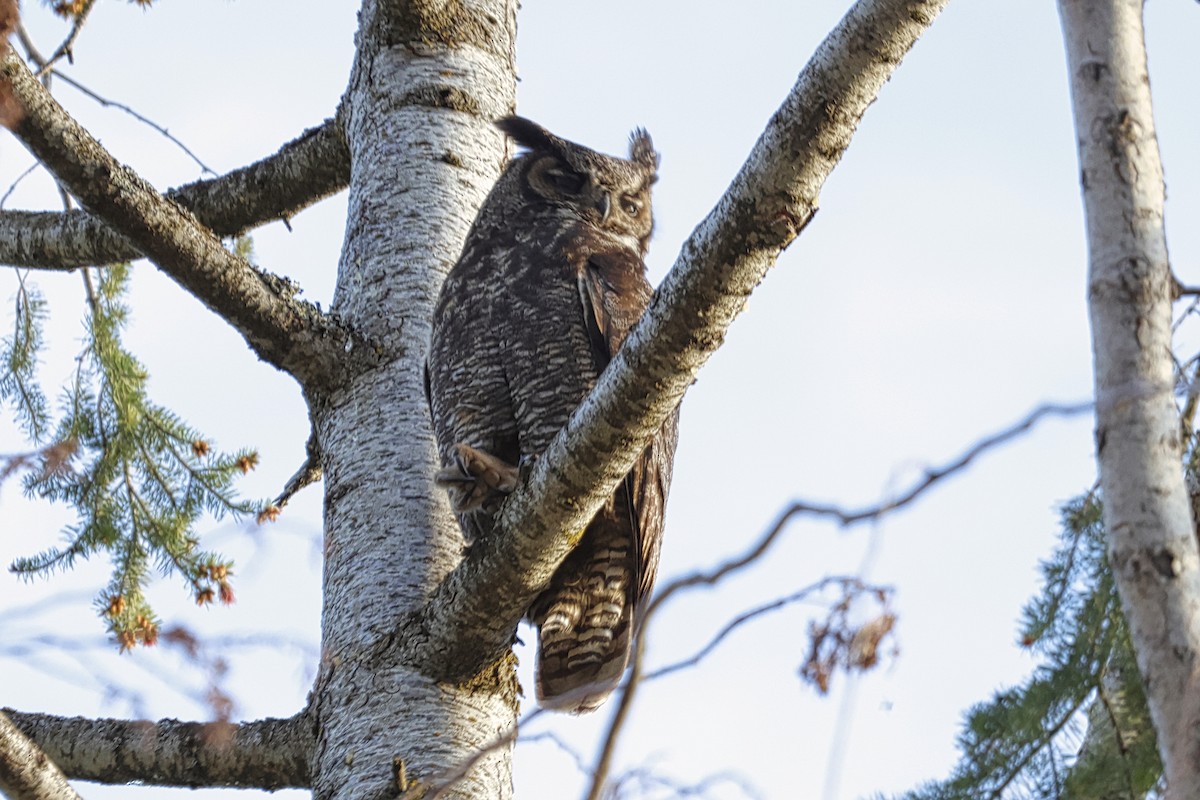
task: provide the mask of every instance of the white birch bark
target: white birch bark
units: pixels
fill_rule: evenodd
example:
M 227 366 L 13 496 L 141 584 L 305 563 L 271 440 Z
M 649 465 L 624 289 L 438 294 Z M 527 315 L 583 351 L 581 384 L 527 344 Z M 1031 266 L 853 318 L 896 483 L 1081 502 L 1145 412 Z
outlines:
M 79 800 L 79 796 L 68 783 L 63 773 L 34 742 L 24 735 L 9 719 L 4 713 L 0 712 L 0 793 L 14 800 Z
M 1089 303 L 1093 337 L 1097 423 L 1096 438 L 1110 559 L 1129 624 L 1172 800 L 1200 798 L 1200 558 L 1181 467 L 1180 422 L 1172 396 L 1171 313 L 1173 290 L 1163 224 L 1164 184 L 1153 119 L 1143 33 L 1141 0 L 1060 0 L 1079 148 L 1089 254 Z
M 513 112 L 515 96 L 515 0 L 482 0 L 472 5 L 366 2 L 361 13 L 357 59 L 347 95 L 347 130 L 352 162 L 347 228 L 333 311 L 379 351 L 383 367 L 361 374 L 331 397 L 316 400 L 314 418 L 325 457 L 325 558 L 322 673 L 315 690 L 318 739 L 313 772 L 315 797 L 377 797 L 394 795 L 401 761 L 406 779 L 432 783 L 514 726 L 518 688 L 511 653 L 464 682 L 438 681 L 439 675 L 374 646 L 405 614 L 422 608 L 435 588 L 462 557 L 462 538 L 442 491 L 431 482 L 438 462 L 423 389 L 423 365 L 437 288 L 457 258 L 470 223 L 505 161 L 505 142 L 492 120 Z M 511 797 L 510 751 L 500 747 L 484 758 L 450 791 L 450 797 Z
M 512 111 L 515 92 L 515 0 L 415 0 L 405 3 L 366 0 L 360 18 L 357 59 L 343 107 L 351 167 L 348 221 L 332 314 L 350 335 L 339 380 L 305 384 L 326 473 L 323 663 L 307 716 L 316 738 L 309 772 L 316 797 L 396 796 L 407 782 L 438 783 L 514 725 L 518 693 L 510 645 L 515 622 L 569 548 L 569 531 L 583 524 L 676 403 L 762 276 L 813 214 L 821 185 L 840 157 L 863 113 L 904 55 L 948 0 L 859 0 L 824 43 L 770 124 L 730 191 L 690 241 L 648 315 L 580 412 L 535 468 L 530 484 L 506 508 L 504 541 L 478 545 L 448 581 L 462 554 L 462 537 L 431 477 L 438 466 L 423 391 L 423 366 L 433 302 L 477 209 L 496 178 L 506 154 L 493 120 Z M 489 749 L 443 797 L 510 798 L 510 747 Z

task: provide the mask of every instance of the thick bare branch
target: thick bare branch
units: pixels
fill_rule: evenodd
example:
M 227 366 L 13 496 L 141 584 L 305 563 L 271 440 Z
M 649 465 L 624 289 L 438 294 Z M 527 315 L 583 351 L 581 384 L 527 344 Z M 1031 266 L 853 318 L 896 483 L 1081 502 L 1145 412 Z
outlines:
M 10 52 L 3 60 L 0 77 L 12 86 L 13 94 L 23 107 L 24 117 L 12 128 L 16 135 L 88 209 L 122 233 L 162 271 L 232 324 L 262 359 L 293 375 L 310 389 L 326 390 L 341 383 L 358 360 L 371 361 L 372 349 L 357 344 L 343 327 L 310 304 L 295 299 L 296 289 L 286 280 L 258 271 L 245 260 L 226 251 L 218 238 L 183 207 L 161 196 L 132 170 L 116 162 L 87 131 L 77 124 L 37 82 L 20 58 Z
M 1171 350 L 1171 308 L 1175 283 L 1170 272 L 1163 219 L 1165 188 L 1154 123 L 1146 59 L 1142 0 L 1060 0 L 1081 168 L 1089 254 L 1089 300 L 1095 367 L 1097 453 L 1110 561 L 1126 615 L 1155 730 L 1171 800 L 1200 797 L 1200 577 L 1200 557 L 1181 465 L 1182 447 Z
M 706 359 L 716 350 L 750 293 L 815 212 L 818 192 L 844 151 L 862 115 L 907 52 L 947 0 L 860 0 L 824 41 L 773 118 L 723 199 L 691 236 L 647 312 L 585 402 L 533 468 L 528 480 L 507 502 L 499 522 L 504 534 L 476 544 L 463 562 L 438 589 L 420 621 L 429 637 L 408 637 L 439 661 L 429 668 L 468 676 L 509 647 L 511 633 L 529 603 L 572 547 L 575 532 L 582 529 L 678 403 Z
M 165 196 L 186 208 L 219 237 L 233 237 L 270 222 L 287 219 L 312 204 L 345 188 L 349 179 L 349 154 L 339 122 L 331 120 L 307 131 L 266 158 L 215 179 L 200 181 L 168 191 Z M 104 220 L 85 211 L 59 212 L 27 212 L 12 211 L 0 213 L 0 263 L 37 269 L 67 270 L 140 258 L 143 254 L 130 240 L 113 230 Z
M 0 792 L 13 800 L 79 800 L 79 796 L 69 784 L 62 772 L 54 762 L 10 720 L 6 714 L 0 711 Z
M 256 788 L 270 790 L 292 787 L 303 788 L 310 786 L 309 764 L 314 738 L 311 720 L 303 713 L 287 719 L 269 719 L 240 723 L 197 723 L 167 719 L 156 722 L 131 720 L 72 718 L 3 709 L 17 727 L 34 742 L 71 778 L 113 784 L 139 781 L 167 786 Z

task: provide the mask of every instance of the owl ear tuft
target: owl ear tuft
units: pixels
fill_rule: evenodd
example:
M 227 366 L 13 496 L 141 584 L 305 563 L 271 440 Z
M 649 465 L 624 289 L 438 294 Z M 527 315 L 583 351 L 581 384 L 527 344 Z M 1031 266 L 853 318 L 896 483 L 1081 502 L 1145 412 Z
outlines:
M 544 128 L 528 119 L 518 116 L 509 116 L 495 121 L 496 127 L 515 140 L 517 144 L 532 151 L 560 151 L 562 141 Z
M 630 139 L 630 160 L 656 173 L 660 161 L 658 153 L 654 149 L 652 140 L 648 132 L 642 128 L 637 128 L 632 133 Z

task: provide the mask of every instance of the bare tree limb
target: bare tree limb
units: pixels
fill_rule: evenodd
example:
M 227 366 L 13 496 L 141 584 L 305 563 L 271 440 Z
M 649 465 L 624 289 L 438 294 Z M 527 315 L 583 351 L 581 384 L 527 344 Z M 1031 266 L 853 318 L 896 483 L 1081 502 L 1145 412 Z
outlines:
M 814 214 L 819 189 L 840 158 L 864 112 L 910 48 L 947 0 L 859 0 L 819 47 L 716 208 L 691 236 L 644 316 L 598 382 L 597 387 L 534 466 L 528 479 L 509 499 L 497 523 L 502 533 L 474 545 L 458 568 L 440 585 L 420 619 L 401 622 L 423 626 L 422 635 L 406 638 L 422 644 L 422 653 L 405 654 L 415 663 L 435 657 L 430 672 L 467 677 L 508 649 L 512 632 L 531 601 L 572 547 L 575 531 L 582 530 L 680 400 L 702 365 L 723 341 L 726 330 L 783 249 L 789 245 Z
M 1095 365 L 1096 441 L 1109 559 L 1128 622 L 1164 767 L 1169 800 L 1200 797 L 1200 567 L 1200 554 L 1181 465 L 1182 449 L 1171 349 L 1171 308 L 1176 285 L 1170 271 L 1164 224 L 1165 187 L 1154 123 L 1145 48 L 1142 0 L 1060 0 L 1080 161 L 1089 253 L 1089 301 Z
M 162 197 L 130 169 L 116 162 L 87 131 L 77 124 L 37 82 L 20 59 L 10 52 L 3 60 L 0 76 L 12 86 L 13 94 L 23 106 L 24 116 L 12 129 L 16 135 L 84 205 L 126 236 L 161 270 L 234 326 L 262 359 L 296 377 L 305 387 L 326 391 L 342 383 L 348 374 L 375 360 L 374 350 L 355 340 L 340 324 L 308 303 L 295 299 L 297 289 L 286 280 L 258 271 L 245 260 L 225 250 L 218 238 L 183 207 Z
M 44 751 L 19 730 L 4 712 L 0 710 L 0 792 L 13 800 L 79 800 L 79 796 L 70 785 L 62 772 Z
M 345 188 L 349 179 L 349 154 L 340 124 L 335 120 L 331 120 L 306 131 L 268 157 L 214 179 L 200 181 L 168 191 L 165 196 L 189 210 L 217 236 L 225 238 L 238 236 L 267 223 L 288 219 L 306 207 Z M 44 270 L 71 270 L 90 265 L 127 261 L 142 257 L 142 252 L 128 239 L 112 229 L 105 221 L 85 211 L 64 212 L 0 212 L 0 263 Z
M 272 790 L 282 788 L 307 788 L 310 782 L 309 763 L 314 737 L 311 719 L 304 713 L 285 719 L 268 719 L 239 723 L 197 723 L 166 719 L 155 722 L 130 720 L 71 718 L 3 709 L 18 729 L 35 742 L 71 778 L 113 784 L 140 781 L 167 786 L 199 787 L 218 786 Z
M 198 165 L 204 174 L 215 176 L 218 174 L 206 164 L 188 147 L 165 127 L 148 118 L 129 106 L 102 96 L 64 73 L 56 69 L 48 70 L 44 65 L 35 76 L 40 78 L 45 76 L 47 80 L 51 76 L 55 77 L 104 107 L 110 107 L 123 111 L 145 125 L 153 129 L 174 144 Z

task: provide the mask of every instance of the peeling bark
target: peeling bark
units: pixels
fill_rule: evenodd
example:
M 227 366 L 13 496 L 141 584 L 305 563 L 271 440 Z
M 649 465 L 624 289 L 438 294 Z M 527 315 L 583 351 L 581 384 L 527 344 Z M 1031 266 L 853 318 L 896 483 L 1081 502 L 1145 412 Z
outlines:
M 267 158 L 214 179 L 195 182 L 166 192 L 165 196 L 187 209 L 219 238 L 235 237 L 267 223 L 288 219 L 303 209 L 345 188 L 349 179 L 349 153 L 339 121 L 330 120 L 306 132 Z M 0 264 L 43 270 L 72 270 L 83 266 L 102 265 L 141 258 L 143 253 L 123 235 L 113 230 L 105 220 L 81 209 L 65 212 L 0 211 Z
M 262 272 L 225 249 L 218 238 L 184 208 L 164 198 L 130 169 L 120 164 L 43 89 L 20 59 L 11 51 L 0 63 L 0 78 L 10 84 L 25 113 L 12 131 L 84 206 L 124 235 L 166 274 L 232 324 L 261 358 L 297 378 L 307 388 L 321 393 L 341 384 L 349 372 L 373 363 L 375 353 L 334 319 L 295 297 L 298 289 L 287 280 Z
M 1179 417 L 1173 398 L 1174 377 L 1171 353 L 1171 307 L 1173 292 L 1163 221 L 1165 190 L 1154 125 L 1144 42 L 1141 0 L 1060 0 L 1079 150 L 1089 252 L 1089 299 L 1095 366 L 1097 452 L 1110 559 L 1130 629 L 1168 783 L 1168 799 L 1200 798 L 1200 558 L 1182 471 Z

